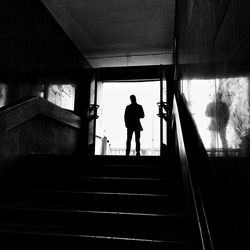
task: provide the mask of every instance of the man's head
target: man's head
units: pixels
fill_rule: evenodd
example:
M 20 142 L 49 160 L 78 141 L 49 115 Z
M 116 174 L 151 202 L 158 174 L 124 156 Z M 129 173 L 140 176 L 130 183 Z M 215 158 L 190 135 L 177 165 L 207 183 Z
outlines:
M 132 95 L 131 94 L 130 99 L 132 103 L 136 103 L 136 99 L 135 95 Z
M 222 93 L 221 92 L 217 92 L 216 95 L 216 101 L 221 101 L 222 99 Z

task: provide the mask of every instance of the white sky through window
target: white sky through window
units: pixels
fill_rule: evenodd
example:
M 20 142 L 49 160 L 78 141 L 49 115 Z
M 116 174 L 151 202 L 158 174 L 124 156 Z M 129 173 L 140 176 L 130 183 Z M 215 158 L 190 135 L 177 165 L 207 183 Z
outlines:
M 157 115 L 158 111 L 157 103 L 159 100 L 160 91 L 159 86 L 159 81 L 155 81 L 151 82 L 107 82 L 103 84 L 103 101 L 102 126 L 105 133 L 110 143 L 112 148 L 125 148 L 126 142 L 126 131 L 124 120 L 124 112 L 127 105 L 131 103 L 130 100 L 130 95 L 134 94 L 137 99 L 137 103 L 142 105 L 144 110 L 145 116 L 141 121 L 143 128 L 141 135 L 141 148 L 149 148 L 153 149 L 155 148 L 159 148 L 160 141 L 159 136 L 160 123 L 159 118 Z M 131 147 L 131 149 L 135 147 L 134 137 L 133 136 Z

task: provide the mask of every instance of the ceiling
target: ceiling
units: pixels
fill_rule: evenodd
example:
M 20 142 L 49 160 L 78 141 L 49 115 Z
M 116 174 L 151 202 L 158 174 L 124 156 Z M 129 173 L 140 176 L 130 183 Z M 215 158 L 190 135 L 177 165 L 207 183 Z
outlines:
M 79 49 L 92 67 L 136 66 L 149 65 L 172 64 L 174 28 L 175 0 L 41 0 L 60 25 Z

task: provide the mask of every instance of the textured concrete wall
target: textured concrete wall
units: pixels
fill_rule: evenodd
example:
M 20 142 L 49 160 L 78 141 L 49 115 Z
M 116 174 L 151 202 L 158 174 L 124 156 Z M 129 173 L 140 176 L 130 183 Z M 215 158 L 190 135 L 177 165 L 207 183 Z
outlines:
M 250 19 L 249 15 L 250 9 L 250 2 L 246 0 L 222 0 L 218 1 L 208 0 L 191 0 L 189 1 L 177 1 L 177 39 L 179 70 L 180 77 L 185 79 L 204 78 L 212 79 L 229 77 L 233 76 L 238 77 L 249 75 L 250 51 L 250 40 L 249 33 Z
M 231 0 L 228 5 L 225 11 L 224 17 L 218 29 L 217 35 L 214 40 L 215 54 L 216 72 L 216 76 L 220 78 L 234 76 L 238 77 L 245 76 L 249 76 L 250 72 L 249 65 L 250 67 L 250 38 L 249 34 L 250 26 L 250 2 L 246 0 Z
M 40 115 L 6 132 L 0 131 L 1 138 L 0 155 L 0 171 L 6 166 L 16 162 L 20 156 L 32 153 L 53 154 L 72 154 L 76 152 L 78 145 L 79 141 L 79 129 L 74 128 L 54 120 L 46 117 L 42 115 Z
M 46 86 L 56 83 L 63 84 L 71 83 L 75 85 L 77 90 L 75 111 L 78 115 L 83 117 L 83 128 L 86 130 L 87 125 L 84 117 L 88 103 L 88 88 L 89 75 L 84 68 L 89 66 L 81 53 L 62 29 L 46 8 L 41 1 L 31 0 L 4 0 L 0 2 L 0 107 L 6 105 L 11 105 L 26 97 L 46 94 L 47 89 Z M 65 154 L 75 152 L 78 145 L 78 138 L 82 138 L 86 139 L 86 135 L 82 131 L 78 131 L 65 125 L 46 118 L 36 118 L 7 132 L 0 132 L 1 145 L 0 146 L 0 164 L 1 166 L 7 162 L 12 162 L 21 155 L 34 152 L 41 153 L 60 153 Z
M 51 69 L 51 70 L 60 69 L 74 69 L 82 66 L 84 59 L 80 52 L 54 19 L 44 5 L 39 1 L 26 0 L 22 1 L 14 0 L 8 1 L 1 1 L 0 6 L 1 25 L 0 34 L 0 42 L 1 46 L 0 55 L 0 67 L 1 69 L 17 71 Z

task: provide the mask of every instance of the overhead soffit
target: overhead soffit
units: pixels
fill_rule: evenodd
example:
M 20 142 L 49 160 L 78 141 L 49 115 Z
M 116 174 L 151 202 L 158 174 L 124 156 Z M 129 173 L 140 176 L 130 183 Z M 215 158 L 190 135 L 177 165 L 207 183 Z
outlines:
M 42 0 L 42 1 L 54 17 L 80 50 L 88 61 L 94 66 L 111 66 L 115 64 L 118 66 L 158 64 L 159 62 L 163 64 L 166 60 L 171 63 L 173 46 L 174 26 L 175 0 L 93 0 Z

